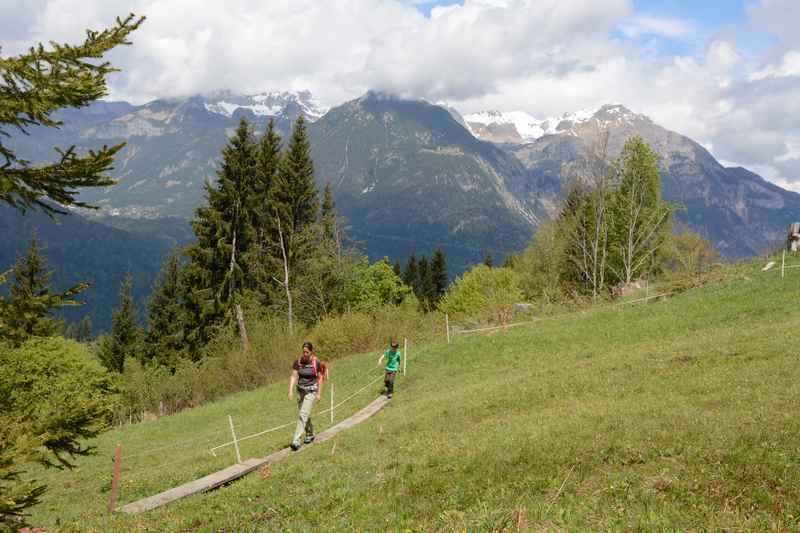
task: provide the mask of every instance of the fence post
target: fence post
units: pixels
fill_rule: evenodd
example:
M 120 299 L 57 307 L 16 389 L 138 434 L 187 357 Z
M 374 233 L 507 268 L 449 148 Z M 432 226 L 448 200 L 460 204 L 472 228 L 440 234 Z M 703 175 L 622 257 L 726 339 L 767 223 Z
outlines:
M 116 448 L 112 482 L 111 491 L 109 501 L 109 513 L 113 513 L 116 507 L 118 496 L 121 465 L 121 444 L 118 443 Z
M 405 377 L 406 373 L 407 364 L 408 356 L 408 339 L 404 337 L 404 341 L 403 362 L 403 374 Z
M 332 381 L 330 384 L 330 422 L 333 423 L 334 419 L 334 384 Z
M 450 344 L 450 335 L 449 322 L 449 318 L 448 314 L 445 315 L 446 325 L 446 333 L 447 343 Z
M 785 263 L 785 254 L 786 250 L 784 249 L 782 253 L 781 273 L 781 279 L 785 278 L 784 277 Z
M 242 463 L 241 459 L 240 452 L 236 435 L 234 428 L 232 417 L 231 415 L 228 415 L 229 423 L 236 455 L 237 463 Z

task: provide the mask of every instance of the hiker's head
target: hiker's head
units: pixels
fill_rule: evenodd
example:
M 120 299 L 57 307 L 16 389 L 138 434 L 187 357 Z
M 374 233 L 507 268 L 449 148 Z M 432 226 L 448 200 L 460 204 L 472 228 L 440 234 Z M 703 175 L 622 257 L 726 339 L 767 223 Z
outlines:
M 390 341 L 390 344 L 391 348 L 396 349 L 399 347 L 399 343 L 396 338 L 392 338 Z
M 305 342 L 304 342 L 302 347 L 304 356 L 305 355 L 309 355 L 313 353 L 313 345 L 311 342 L 307 341 Z

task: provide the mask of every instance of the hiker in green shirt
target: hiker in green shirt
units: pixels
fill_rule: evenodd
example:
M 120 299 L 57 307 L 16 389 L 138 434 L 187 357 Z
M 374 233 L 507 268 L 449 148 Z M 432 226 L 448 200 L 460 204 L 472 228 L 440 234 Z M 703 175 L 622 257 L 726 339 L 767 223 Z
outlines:
M 392 339 L 390 343 L 390 348 L 382 354 L 378 361 L 379 366 L 384 359 L 386 360 L 384 382 L 386 389 L 386 394 L 387 398 L 391 399 L 393 394 L 394 382 L 398 369 L 399 371 L 402 352 L 398 350 L 399 344 L 396 339 Z

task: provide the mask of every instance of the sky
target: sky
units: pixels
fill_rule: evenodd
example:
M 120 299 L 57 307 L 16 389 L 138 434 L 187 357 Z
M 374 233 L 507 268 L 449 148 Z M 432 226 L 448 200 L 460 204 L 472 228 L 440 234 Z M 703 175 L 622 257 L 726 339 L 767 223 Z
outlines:
M 486 110 L 523 110 L 541 119 L 614 101 L 649 116 L 659 124 L 702 143 L 724 164 L 745 166 L 783 187 L 800 190 L 800 0 L 436 0 L 228 0 L 224 2 L 198 2 L 194 0 L 0 0 L 0 56 L 13 55 L 40 41 L 78 42 L 87 28 L 101 29 L 129 12 L 148 16 L 144 25 L 131 36 L 134 45 L 113 50 L 108 59 L 123 71 L 110 77 L 110 98 L 142 103 L 157 98 L 189 95 L 227 89 L 244 93 L 308 89 L 325 105 L 334 106 L 372 89 L 449 104 L 464 113 Z

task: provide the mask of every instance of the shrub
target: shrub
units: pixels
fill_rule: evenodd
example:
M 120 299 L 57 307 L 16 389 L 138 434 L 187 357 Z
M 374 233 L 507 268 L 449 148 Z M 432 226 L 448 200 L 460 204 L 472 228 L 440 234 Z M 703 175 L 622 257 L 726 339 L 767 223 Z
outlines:
M 519 285 L 519 275 L 510 268 L 492 268 L 485 265 L 479 265 L 468 272 L 461 278 L 457 279 L 445 295 L 439 307 L 440 311 L 449 314 L 454 320 L 468 322 L 496 321 L 500 323 L 506 323 L 511 315 L 514 303 L 522 300 L 523 295 Z
M 4 526 L 14 527 L 26 508 L 38 503 L 46 488 L 34 480 L 20 480 L 22 464 L 35 462 L 46 466 L 71 467 L 74 456 L 88 454 L 92 449 L 86 445 L 86 440 L 95 437 L 105 426 L 111 414 L 115 397 L 114 379 L 80 343 L 58 337 L 30 339 L 17 348 L 0 343 L 0 462 L 0 529 Z
M 534 240 L 513 263 L 513 269 L 520 275 L 520 287 L 526 297 L 533 301 L 546 305 L 564 302 L 567 298 L 567 284 L 564 278 L 569 269 L 566 264 L 568 259 L 567 248 L 567 242 L 555 221 L 546 221 L 541 224 L 535 235 Z

